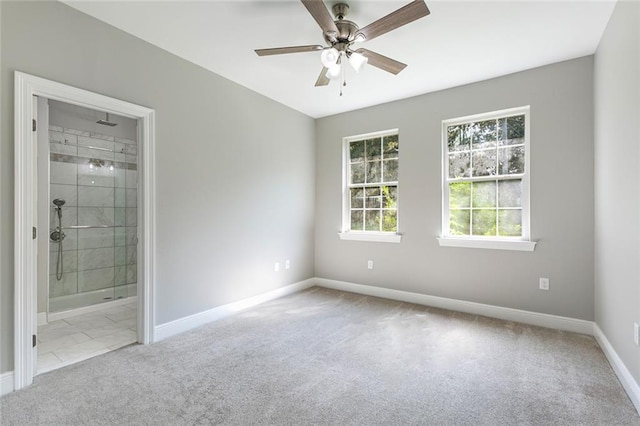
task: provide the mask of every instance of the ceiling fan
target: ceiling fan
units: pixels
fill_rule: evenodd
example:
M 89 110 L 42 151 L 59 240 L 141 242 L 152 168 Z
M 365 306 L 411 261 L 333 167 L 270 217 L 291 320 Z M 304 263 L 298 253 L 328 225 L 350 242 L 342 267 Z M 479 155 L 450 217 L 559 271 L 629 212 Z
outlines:
M 415 0 L 395 11 L 360 29 L 354 22 L 344 19 L 350 9 L 347 3 L 336 3 L 332 8 L 336 21 L 332 17 L 322 0 L 300 0 L 304 5 L 323 31 L 323 35 L 328 47 L 320 45 L 310 45 L 260 49 L 254 51 L 260 56 L 264 56 L 317 51 L 321 51 L 322 70 L 314 86 L 325 86 L 329 84 L 330 80 L 342 77 L 342 85 L 345 85 L 343 62 L 348 61 L 357 72 L 367 62 L 371 65 L 396 75 L 408 65 L 372 51 L 362 48 L 351 50 L 352 43 L 367 41 L 428 15 L 430 12 L 423 0 Z

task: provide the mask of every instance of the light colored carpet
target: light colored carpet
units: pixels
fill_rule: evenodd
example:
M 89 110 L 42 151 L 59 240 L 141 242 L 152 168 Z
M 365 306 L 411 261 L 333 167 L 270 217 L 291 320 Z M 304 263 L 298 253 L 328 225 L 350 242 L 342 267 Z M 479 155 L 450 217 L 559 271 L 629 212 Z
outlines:
M 149 346 L 135 345 L 39 376 L 30 387 L 3 397 L 0 401 L 2 425 L 56 424 L 186 425 L 197 424 L 375 425 L 380 424 L 508 425 L 523 424 L 640 425 L 640 419 L 593 337 L 319 288 L 312 289 L 264 304 L 235 316 Z

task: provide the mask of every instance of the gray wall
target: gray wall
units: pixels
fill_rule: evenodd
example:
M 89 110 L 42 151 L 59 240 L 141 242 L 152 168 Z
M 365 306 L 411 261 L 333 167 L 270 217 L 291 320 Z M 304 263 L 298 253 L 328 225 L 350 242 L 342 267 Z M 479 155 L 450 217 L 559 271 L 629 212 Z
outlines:
M 314 123 L 312 119 L 57 2 L 0 2 L 1 18 L 2 85 L 0 163 L 1 176 L 0 197 L 0 285 L 2 325 L 0 331 L 0 372 L 13 370 L 13 87 L 14 69 L 156 109 L 157 115 L 157 202 L 157 238 L 156 323 L 160 324 L 302 280 L 313 276 L 314 160 Z M 291 270 L 274 273 L 274 262 L 291 258 Z
M 482 82 L 317 120 L 316 125 L 316 276 L 326 278 L 588 320 L 593 319 L 593 58 L 585 57 Z M 534 252 L 523 252 L 439 247 L 436 239 L 441 229 L 441 120 L 524 105 L 531 105 L 531 237 L 539 242 Z M 341 137 L 382 130 L 398 127 L 400 138 L 399 200 L 399 232 L 404 234 L 401 244 L 340 241 L 337 234 L 341 225 Z M 551 291 L 538 290 L 538 277 L 550 277 Z M 365 265 L 368 259 L 374 260 L 375 268 L 369 271 Z
M 640 323 L 640 92 L 640 4 L 636 2 L 618 2 L 595 55 L 595 179 L 595 316 L 596 322 L 638 383 L 640 383 L 640 348 L 633 343 L 633 321 Z

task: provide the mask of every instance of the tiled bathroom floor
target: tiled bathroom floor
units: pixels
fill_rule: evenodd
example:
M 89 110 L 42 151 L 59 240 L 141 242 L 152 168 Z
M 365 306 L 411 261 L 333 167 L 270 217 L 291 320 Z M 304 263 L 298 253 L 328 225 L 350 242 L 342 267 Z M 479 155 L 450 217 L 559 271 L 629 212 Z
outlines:
M 38 374 L 53 370 L 68 365 L 114 350 L 133 343 L 137 342 L 136 327 L 136 301 L 127 304 L 51 322 L 46 325 L 38 327 L 37 346 L 38 350 L 37 369 Z

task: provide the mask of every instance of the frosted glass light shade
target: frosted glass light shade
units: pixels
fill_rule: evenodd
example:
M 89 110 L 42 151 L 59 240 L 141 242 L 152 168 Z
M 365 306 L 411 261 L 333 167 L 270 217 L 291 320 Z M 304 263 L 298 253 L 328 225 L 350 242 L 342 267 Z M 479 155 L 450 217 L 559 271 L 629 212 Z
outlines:
M 368 58 L 363 55 L 356 52 L 352 52 L 349 58 L 349 62 L 356 72 L 359 72 L 362 68 L 368 61 Z
M 341 66 L 340 64 L 336 64 L 328 68 L 328 70 L 326 74 L 327 77 L 334 80 L 340 77 L 341 71 Z
M 337 49 L 333 48 L 324 49 L 321 54 L 321 61 L 324 67 L 330 68 L 335 65 L 339 58 L 340 54 Z

